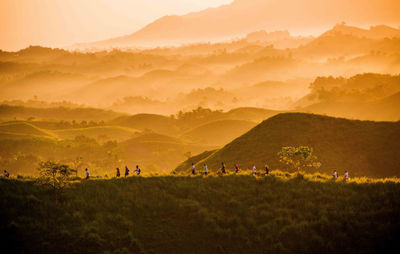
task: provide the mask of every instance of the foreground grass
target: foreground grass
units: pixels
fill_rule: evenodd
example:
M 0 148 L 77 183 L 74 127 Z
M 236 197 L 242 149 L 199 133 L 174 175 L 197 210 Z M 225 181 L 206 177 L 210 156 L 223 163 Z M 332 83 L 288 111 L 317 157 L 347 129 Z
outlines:
M 212 176 L 208 177 L 166 176 L 132 177 L 120 179 L 85 181 L 73 184 L 65 193 L 61 203 L 56 204 L 50 190 L 31 181 L 0 180 L 1 231 L 5 242 L 17 252 L 30 253 L 218 253 L 362 253 L 392 252 L 399 249 L 400 231 L 400 183 L 385 180 L 366 183 L 332 181 L 323 175 L 302 175 L 297 177 L 283 172 L 274 172 L 274 176 L 254 177 L 242 174 L 222 177 Z

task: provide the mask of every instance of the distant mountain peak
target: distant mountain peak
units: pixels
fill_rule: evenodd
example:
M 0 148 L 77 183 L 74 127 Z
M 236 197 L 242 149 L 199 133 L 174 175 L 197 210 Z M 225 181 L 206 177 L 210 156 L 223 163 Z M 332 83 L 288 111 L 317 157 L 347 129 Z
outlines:
M 338 33 L 347 35 L 351 35 L 357 37 L 363 38 L 363 37 L 371 39 L 380 39 L 387 38 L 400 37 L 400 30 L 397 29 L 386 25 L 380 25 L 372 26 L 368 29 L 365 29 L 353 26 L 347 25 L 347 24 L 343 22 L 338 24 L 337 24 L 330 30 L 324 33 L 322 36 L 329 36 L 334 35 Z
M 356 0 L 325 0 L 322 5 L 320 0 L 236 0 L 229 4 L 183 15 L 165 16 L 152 22 L 135 33 L 125 36 L 98 42 L 81 45 L 77 47 L 119 47 L 162 46 L 202 42 L 227 40 L 244 36 L 248 33 L 266 29 L 270 31 L 288 29 L 294 32 L 299 32 L 312 29 L 330 26 L 341 20 L 347 20 L 355 24 L 378 23 L 386 23 L 391 24 L 398 23 L 400 19 L 396 13 L 400 13 L 400 5 L 395 4 L 393 0 Z M 383 28 L 379 26 L 373 32 L 377 29 L 380 37 L 390 35 L 394 33 L 391 29 Z M 343 25 L 337 25 L 336 30 L 346 30 L 347 26 Z M 373 8 L 378 5 L 379 11 Z

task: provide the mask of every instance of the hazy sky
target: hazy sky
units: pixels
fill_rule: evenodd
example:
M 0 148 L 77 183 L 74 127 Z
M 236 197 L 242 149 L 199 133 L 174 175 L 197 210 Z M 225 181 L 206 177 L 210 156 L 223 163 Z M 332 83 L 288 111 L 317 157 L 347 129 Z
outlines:
M 86 42 L 100 40 L 132 33 L 156 19 L 165 15 L 180 14 L 201 10 L 210 7 L 215 7 L 232 2 L 232 0 L 0 0 L 0 50 L 17 50 L 31 45 L 58 46 L 66 46 L 78 42 Z

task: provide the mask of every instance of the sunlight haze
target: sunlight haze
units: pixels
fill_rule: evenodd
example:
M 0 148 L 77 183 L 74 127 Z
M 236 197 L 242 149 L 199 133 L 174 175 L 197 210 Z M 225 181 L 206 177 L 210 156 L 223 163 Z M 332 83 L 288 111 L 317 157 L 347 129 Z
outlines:
M 101 40 L 132 33 L 156 19 L 166 15 L 179 15 L 229 3 L 233 0 L 113 0 L 0 0 L 0 50 L 17 50 L 32 45 L 39 45 L 55 47 L 67 46 L 74 43 Z

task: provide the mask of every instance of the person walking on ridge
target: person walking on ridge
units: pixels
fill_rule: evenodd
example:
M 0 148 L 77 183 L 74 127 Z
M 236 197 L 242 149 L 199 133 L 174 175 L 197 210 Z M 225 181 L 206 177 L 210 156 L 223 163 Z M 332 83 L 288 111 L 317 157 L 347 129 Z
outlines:
M 267 164 L 265 164 L 265 175 L 267 176 L 269 173 L 269 169 Z
M 141 171 L 141 170 L 137 164 L 136 167 L 136 174 L 139 175 L 140 175 Z
M 88 180 L 90 177 L 90 173 L 88 169 L 88 168 L 85 169 L 86 173 L 86 179 Z
M 125 176 L 126 178 L 129 174 L 129 170 L 127 166 L 125 166 Z
M 347 170 L 345 170 L 345 175 L 344 173 L 345 179 L 346 182 L 349 178 L 349 175 Z
M 195 175 L 195 166 L 193 162 L 192 165 L 192 175 Z
M 256 167 L 254 164 L 252 170 L 253 175 L 256 175 Z
M 207 164 L 204 164 L 204 175 L 208 176 L 207 175 L 208 173 L 208 169 Z
M 222 161 L 222 165 L 221 170 L 222 174 L 226 174 L 226 170 L 225 165 Z
M 5 169 L 4 171 L 4 176 L 8 178 L 9 178 L 9 174 Z
M 333 174 L 333 178 L 335 181 L 338 177 L 338 175 L 336 171 L 337 170 L 334 170 Z
M 116 177 L 120 177 L 120 170 L 117 166 L 116 171 Z
M 238 164 L 235 164 L 234 168 L 235 166 L 235 173 L 238 173 L 239 172 L 239 168 Z

